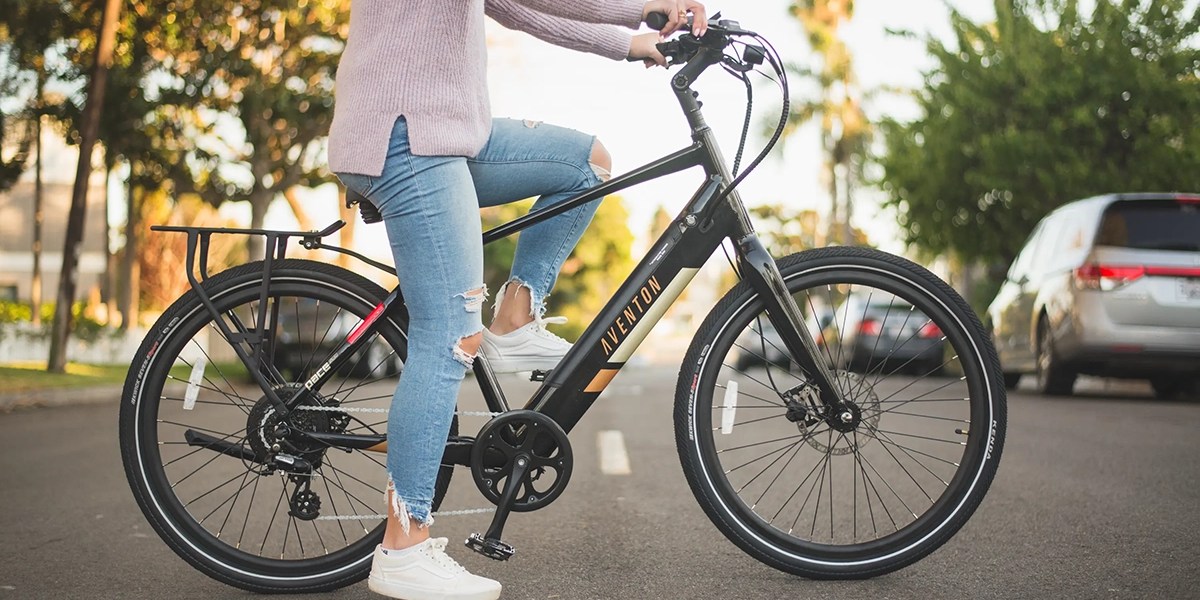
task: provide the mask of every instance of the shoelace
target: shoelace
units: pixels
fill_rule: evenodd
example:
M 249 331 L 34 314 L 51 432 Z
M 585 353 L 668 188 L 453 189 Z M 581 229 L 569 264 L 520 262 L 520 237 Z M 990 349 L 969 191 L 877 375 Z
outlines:
M 570 344 L 566 340 L 548 330 L 544 327 L 549 324 L 561 325 L 568 323 L 568 318 L 559 316 L 555 317 L 535 317 L 534 323 L 536 324 L 532 331 L 544 338 L 556 340 L 566 344 Z
M 431 538 L 425 549 L 426 555 L 433 559 L 438 565 L 454 573 L 460 573 L 467 572 L 465 568 L 444 552 L 448 542 L 448 538 Z

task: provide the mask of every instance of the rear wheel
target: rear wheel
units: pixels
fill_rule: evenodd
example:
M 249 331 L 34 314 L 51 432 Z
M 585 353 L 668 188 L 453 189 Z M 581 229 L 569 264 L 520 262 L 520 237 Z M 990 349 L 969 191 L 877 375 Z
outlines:
M 1037 388 L 1039 392 L 1046 395 L 1063 396 L 1071 394 L 1078 374 L 1062 364 L 1054 349 L 1054 344 L 1049 325 L 1042 319 L 1038 326 L 1037 383 Z
M 790 292 L 813 329 L 813 315 L 833 310 L 837 319 L 821 332 L 822 361 L 830 365 L 845 404 L 826 408 L 805 374 L 768 361 L 765 372 L 736 370 L 738 353 L 759 353 L 766 340 L 745 343 L 767 320 L 763 300 L 744 282 L 730 291 L 710 313 L 692 343 L 678 381 L 675 411 L 677 445 L 690 487 L 712 522 L 734 543 L 759 560 L 778 569 L 813 578 L 863 578 L 883 574 L 915 562 L 947 541 L 971 516 L 993 479 L 1004 439 L 1006 407 L 1002 376 L 994 351 L 975 316 L 958 295 L 929 272 L 911 262 L 873 250 L 854 248 L 827 248 L 791 255 L 778 262 Z M 871 348 L 859 348 L 845 341 L 864 316 L 849 314 L 849 306 L 873 307 Z M 841 368 L 857 350 L 863 363 L 860 371 Z M 941 346 L 932 347 L 926 333 L 940 329 Z M 935 365 L 928 362 L 931 351 L 944 358 Z
M 175 552 L 207 575 L 231 585 L 258 592 L 311 592 L 332 590 L 359 581 L 368 575 L 373 548 L 382 537 L 387 474 L 384 454 L 356 450 L 347 454 L 281 432 L 281 419 L 234 352 L 233 347 L 194 292 L 188 292 L 163 314 L 135 356 L 124 390 L 120 419 L 120 439 L 125 470 L 139 505 L 152 526 Z M 253 336 L 257 316 L 268 310 L 264 365 L 276 393 L 285 400 L 302 388 L 341 340 L 386 296 L 380 287 L 349 271 L 312 261 L 284 260 L 274 266 L 267 304 L 259 304 L 262 264 L 249 264 L 220 273 L 203 284 L 222 319 L 231 328 Z M 303 431 L 360 434 L 385 432 L 396 372 L 407 356 L 402 309 L 378 323 L 377 330 L 342 371 L 317 390 L 289 418 L 286 426 Z M 311 475 L 290 474 L 272 466 L 273 457 L 282 452 L 312 464 Z M 434 502 L 435 509 L 446 491 L 452 469 L 445 466 L 439 475 Z
M 1022 374 L 1020 373 L 1015 373 L 1005 372 L 1003 375 L 1005 388 L 1008 390 L 1015 390 L 1019 385 Z
M 1200 378 L 1193 377 L 1188 375 L 1177 374 L 1166 376 L 1158 376 L 1150 380 L 1156 396 L 1161 399 L 1173 400 L 1177 399 L 1186 400 L 1200 400 Z

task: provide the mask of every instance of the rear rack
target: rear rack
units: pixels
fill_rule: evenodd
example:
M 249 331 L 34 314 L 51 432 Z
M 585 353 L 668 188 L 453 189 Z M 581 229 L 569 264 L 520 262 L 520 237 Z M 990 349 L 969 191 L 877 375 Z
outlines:
M 322 239 L 337 232 L 347 224 L 339 219 L 321 231 L 293 231 L 254 229 L 177 226 L 151 226 L 152 231 L 186 234 L 186 274 L 191 287 L 235 352 L 247 367 L 251 376 L 282 416 L 291 412 L 276 392 L 276 383 L 269 380 L 268 375 L 282 383 L 282 375 L 275 371 L 271 362 L 262 360 L 265 352 L 270 357 L 272 340 L 265 332 L 269 331 L 267 320 L 269 311 L 272 329 L 278 316 L 278 305 L 268 303 L 272 271 L 277 262 L 284 259 L 289 241 L 299 238 L 301 246 L 309 250 L 324 249 L 351 256 L 385 272 L 395 275 L 394 268 L 369 258 L 355 251 L 325 244 Z M 209 255 L 212 236 L 217 234 L 263 236 L 265 240 L 261 285 L 259 291 L 259 306 L 265 308 L 256 312 L 253 328 L 248 327 L 234 314 L 221 315 L 202 284 L 209 279 Z M 295 404 L 305 395 L 303 390 L 290 399 Z M 268 373 L 261 367 L 265 364 Z

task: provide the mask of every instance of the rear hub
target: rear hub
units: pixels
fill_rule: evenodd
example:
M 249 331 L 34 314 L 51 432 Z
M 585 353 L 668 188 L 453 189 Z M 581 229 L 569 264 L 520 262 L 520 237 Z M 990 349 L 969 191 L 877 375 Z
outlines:
M 328 399 L 315 392 L 311 392 L 305 402 L 293 409 L 286 421 L 280 417 L 275 407 L 265 395 L 256 401 L 247 418 L 246 436 L 249 444 L 260 462 L 269 462 L 269 457 L 282 452 L 303 458 L 315 468 L 319 467 L 325 450 L 328 446 L 304 436 L 304 432 L 333 433 L 343 433 L 350 422 L 349 414 L 337 410 L 337 400 Z M 274 387 L 274 391 L 285 402 L 302 388 L 302 384 L 293 383 Z

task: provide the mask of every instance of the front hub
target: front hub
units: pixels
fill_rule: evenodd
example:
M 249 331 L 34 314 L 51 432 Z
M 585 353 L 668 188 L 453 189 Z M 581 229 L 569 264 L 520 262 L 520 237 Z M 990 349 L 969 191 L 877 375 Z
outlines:
M 797 426 L 804 442 L 821 452 L 833 455 L 845 455 L 855 452 L 876 438 L 876 430 L 882 413 L 881 402 L 872 382 L 857 374 L 844 370 L 836 370 L 834 374 L 834 385 L 843 392 L 844 398 L 841 402 L 831 405 L 824 404 L 816 387 L 806 382 L 781 394 L 787 411 L 784 416 Z
M 849 433 L 857 429 L 862 421 L 862 411 L 857 405 L 850 401 L 845 401 L 839 405 L 835 405 L 826 418 L 826 422 L 833 429 L 842 433 Z

